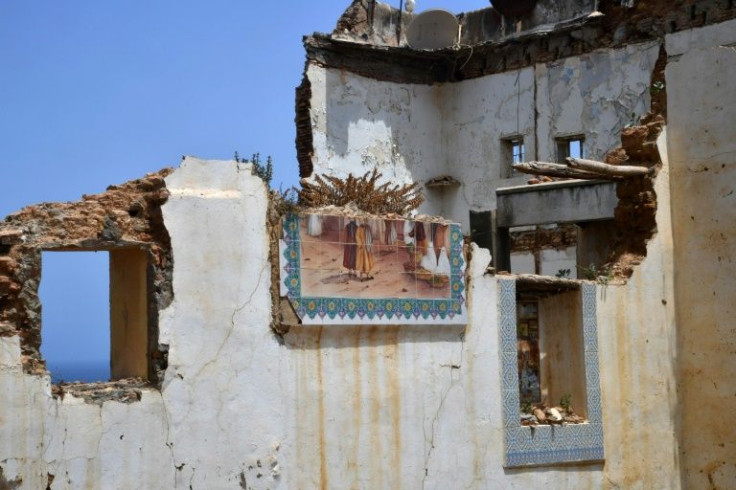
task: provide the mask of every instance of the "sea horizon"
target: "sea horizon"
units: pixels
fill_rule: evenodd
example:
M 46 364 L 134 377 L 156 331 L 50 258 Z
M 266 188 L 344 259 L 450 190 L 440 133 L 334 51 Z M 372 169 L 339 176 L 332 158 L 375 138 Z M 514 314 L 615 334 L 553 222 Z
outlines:
M 74 360 L 72 361 L 47 361 L 47 367 L 51 374 L 52 383 L 56 384 L 62 382 L 106 382 L 110 380 L 110 365 L 109 360 L 90 360 L 80 361 Z

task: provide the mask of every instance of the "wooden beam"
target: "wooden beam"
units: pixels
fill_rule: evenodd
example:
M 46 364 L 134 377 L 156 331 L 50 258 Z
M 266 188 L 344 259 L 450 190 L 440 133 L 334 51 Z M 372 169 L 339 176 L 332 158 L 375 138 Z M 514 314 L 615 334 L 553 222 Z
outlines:
M 521 172 L 534 175 L 543 175 L 553 177 L 572 178 L 576 179 L 597 180 L 603 178 L 609 180 L 619 180 L 621 177 L 603 176 L 597 173 L 571 168 L 563 164 L 544 162 L 533 161 L 513 164 L 513 168 Z
M 568 157 L 567 160 L 569 167 L 579 170 L 596 173 L 602 176 L 619 177 L 628 178 L 647 175 L 649 172 L 649 168 L 641 166 L 635 166 L 613 165 L 601 162 L 591 160 Z

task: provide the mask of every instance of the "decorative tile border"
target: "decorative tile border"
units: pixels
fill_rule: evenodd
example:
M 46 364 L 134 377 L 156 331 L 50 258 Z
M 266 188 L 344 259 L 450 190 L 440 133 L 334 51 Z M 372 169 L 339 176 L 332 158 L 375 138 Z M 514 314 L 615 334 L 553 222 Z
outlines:
M 598 357 L 596 307 L 596 284 L 581 283 L 585 370 L 587 395 L 588 423 L 554 426 L 543 425 L 534 427 L 520 426 L 519 384 L 517 360 L 516 291 L 516 282 L 514 278 L 499 278 L 498 310 L 499 314 L 499 333 L 501 357 L 502 395 L 505 443 L 505 467 L 515 467 L 604 460 L 601 396 Z
M 280 244 L 281 258 L 281 293 L 289 299 L 295 311 L 304 324 L 324 325 L 329 324 L 413 324 L 462 325 L 467 323 L 467 312 L 465 288 L 465 262 L 463 250 L 463 237 L 459 224 L 447 225 L 449 248 L 447 252 L 450 274 L 446 276 L 449 283 L 447 297 L 421 297 L 410 292 L 404 295 L 414 297 L 359 297 L 339 297 L 333 294 L 304 294 L 305 273 L 303 258 L 305 240 L 303 236 L 307 215 L 290 214 L 283 219 L 283 237 Z M 334 216 L 324 215 L 319 219 L 338 218 Z M 342 270 L 334 269 L 335 275 L 344 274 Z M 332 248 L 343 243 L 328 243 Z M 392 271 L 398 275 L 408 275 L 403 272 Z M 428 226 L 430 222 L 420 222 Z

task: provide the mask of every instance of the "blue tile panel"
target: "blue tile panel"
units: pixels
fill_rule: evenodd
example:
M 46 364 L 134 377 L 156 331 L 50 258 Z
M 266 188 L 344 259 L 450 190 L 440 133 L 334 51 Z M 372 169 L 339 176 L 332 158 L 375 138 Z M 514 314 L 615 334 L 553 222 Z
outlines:
M 585 367 L 588 413 L 588 423 L 574 425 L 525 427 L 520 424 L 519 384 L 517 360 L 516 314 L 516 283 L 514 278 L 498 277 L 498 297 L 499 331 L 502 385 L 502 404 L 504 421 L 505 467 L 516 467 L 604 460 L 604 454 L 597 335 L 596 306 L 596 284 L 586 282 L 581 285 Z
M 288 292 L 287 295 L 298 316 L 306 323 L 312 324 L 329 323 L 353 323 L 370 324 L 374 322 L 401 324 L 464 324 L 467 312 L 466 300 L 464 245 L 460 224 L 449 224 L 450 242 L 449 260 L 451 269 L 449 298 L 341 298 L 310 296 L 302 296 L 300 229 L 300 215 L 292 213 L 286 216 L 283 221 L 283 240 L 285 246 L 281 259 L 281 279 Z

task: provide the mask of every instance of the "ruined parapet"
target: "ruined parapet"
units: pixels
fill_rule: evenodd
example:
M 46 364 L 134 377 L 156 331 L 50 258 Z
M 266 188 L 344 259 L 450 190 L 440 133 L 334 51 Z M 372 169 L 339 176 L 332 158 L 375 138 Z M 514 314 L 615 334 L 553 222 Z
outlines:
M 172 170 L 166 169 L 118 186 L 110 186 L 104 193 L 84 196 L 81 201 L 64 203 L 44 203 L 27 207 L 6 217 L 0 224 L 0 336 L 20 336 L 23 368 L 26 373 L 38 375 L 46 374 L 45 363 L 40 354 L 41 336 L 41 305 L 38 294 L 42 266 L 41 261 L 42 251 L 91 251 L 128 252 L 141 257 L 141 272 L 148 284 L 148 297 L 143 308 L 147 308 L 148 337 L 147 356 L 147 379 L 159 383 L 159 377 L 166 364 L 165 347 L 158 346 L 158 311 L 168 306 L 172 299 L 172 281 L 173 260 L 169 235 L 163 223 L 161 206 L 169 197 L 163 180 Z
M 403 43 L 397 46 L 395 34 L 399 17 L 403 18 L 402 33 L 408 27 L 411 15 L 381 3 L 368 0 L 356 0 L 346 10 L 332 34 L 314 34 L 304 39 L 308 58 L 326 66 L 343 69 L 379 80 L 426 84 L 459 81 L 526 67 L 587 53 L 597 49 L 619 47 L 628 44 L 661 39 L 667 34 L 722 22 L 736 17 L 736 11 L 728 2 L 708 0 L 697 3 L 667 0 L 622 2 L 582 0 L 572 2 L 538 1 L 532 12 L 519 18 L 505 18 L 491 7 L 458 15 L 460 36 L 456 47 L 432 51 L 413 50 Z M 386 36 L 375 34 L 385 32 Z
M 372 0 L 354 0 L 338 20 L 336 27 L 332 34 L 333 38 L 354 42 L 388 46 L 404 45 L 406 41 L 406 28 L 413 18 L 412 14 L 400 10 L 390 5 Z

